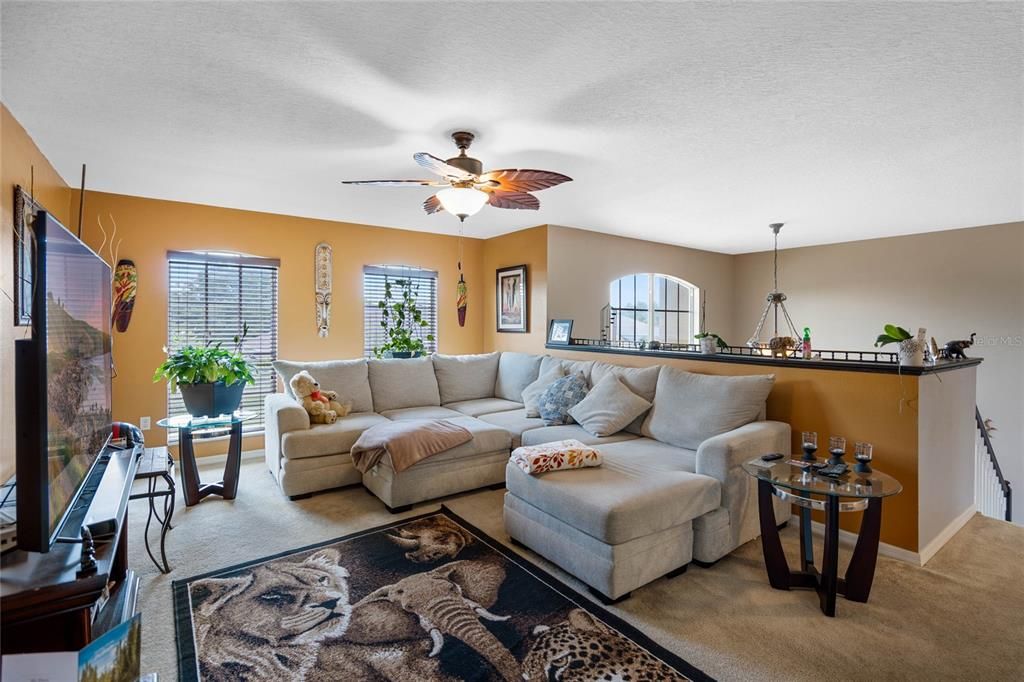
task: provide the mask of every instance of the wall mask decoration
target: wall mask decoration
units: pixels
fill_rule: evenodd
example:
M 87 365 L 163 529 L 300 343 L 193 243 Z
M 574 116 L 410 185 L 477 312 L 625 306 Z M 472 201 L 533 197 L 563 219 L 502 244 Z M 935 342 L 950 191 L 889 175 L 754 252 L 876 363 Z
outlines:
M 515 332 L 524 333 L 528 331 L 528 314 L 527 265 L 519 265 L 496 270 L 496 311 L 497 315 L 496 326 L 498 332 Z
M 132 260 L 122 259 L 117 261 L 113 277 L 113 299 L 112 324 L 118 332 L 124 333 L 129 325 L 135 302 L 138 283 L 137 267 Z
M 457 307 L 458 322 L 460 327 L 464 327 L 465 325 L 468 303 L 468 286 L 465 281 L 462 270 L 463 250 L 463 236 L 462 223 L 460 222 L 458 245 L 458 262 L 459 280 L 456 287 L 457 295 L 457 299 L 456 303 Z
M 315 283 L 316 321 L 319 337 L 323 338 L 328 336 L 330 324 L 330 309 L 332 293 L 332 271 L 333 263 L 332 248 L 327 242 L 322 242 L 315 247 Z

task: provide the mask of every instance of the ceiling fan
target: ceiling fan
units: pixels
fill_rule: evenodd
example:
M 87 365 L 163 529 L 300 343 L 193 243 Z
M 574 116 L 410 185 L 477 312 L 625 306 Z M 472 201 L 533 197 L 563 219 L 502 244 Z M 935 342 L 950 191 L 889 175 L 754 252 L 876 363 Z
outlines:
M 389 180 L 343 181 L 343 184 L 381 186 L 423 186 L 444 188 L 424 201 L 422 207 L 428 215 L 444 210 L 464 221 L 466 217 L 474 215 L 487 203 L 496 208 L 539 210 L 539 200 L 531 193 L 571 181 L 571 177 L 551 171 L 526 169 L 502 169 L 483 172 L 481 161 L 466 155 L 466 151 L 474 140 L 474 134 L 459 130 L 450 135 L 460 152 L 458 156 L 443 160 L 425 152 L 416 153 L 412 156 L 419 165 L 440 176 L 441 180 Z

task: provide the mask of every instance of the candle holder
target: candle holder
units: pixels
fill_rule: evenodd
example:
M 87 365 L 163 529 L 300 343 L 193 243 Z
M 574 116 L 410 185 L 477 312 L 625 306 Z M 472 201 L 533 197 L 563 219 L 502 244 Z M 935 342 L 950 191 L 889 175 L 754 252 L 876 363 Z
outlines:
M 857 462 L 854 468 L 855 472 L 865 474 L 873 472 L 870 463 L 873 458 L 873 447 L 871 443 L 857 442 L 855 445 L 855 452 L 854 456 Z
M 812 462 L 817 460 L 815 454 L 818 447 L 818 436 L 816 432 L 802 432 L 802 437 L 803 461 L 807 461 Z
M 846 442 L 844 437 L 832 436 L 829 440 L 829 450 L 830 454 L 829 463 L 831 465 L 843 464 L 846 446 Z

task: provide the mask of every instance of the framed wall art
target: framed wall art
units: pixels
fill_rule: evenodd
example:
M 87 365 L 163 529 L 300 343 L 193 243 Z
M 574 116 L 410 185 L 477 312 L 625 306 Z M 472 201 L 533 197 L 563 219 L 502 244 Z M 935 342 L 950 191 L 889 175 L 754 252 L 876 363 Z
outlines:
M 523 333 L 528 332 L 529 322 L 527 275 L 526 264 L 502 268 L 496 270 L 496 331 L 501 332 L 510 332 Z

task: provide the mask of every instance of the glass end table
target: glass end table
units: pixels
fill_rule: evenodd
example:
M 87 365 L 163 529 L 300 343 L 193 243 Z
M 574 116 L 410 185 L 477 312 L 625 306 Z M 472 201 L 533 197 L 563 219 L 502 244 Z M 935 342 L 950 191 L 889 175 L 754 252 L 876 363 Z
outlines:
M 759 515 L 763 553 L 770 583 L 773 588 L 785 590 L 804 588 L 817 590 L 821 609 L 826 616 L 835 616 L 837 593 L 852 601 L 867 602 L 877 561 L 883 498 L 901 493 L 903 487 L 896 479 L 878 470 L 860 474 L 852 469 L 837 478 L 816 474 L 812 468 L 791 464 L 789 458 L 767 463 L 758 458 L 741 465 L 746 472 L 757 479 Z M 785 556 L 775 518 L 773 496 L 799 507 L 800 531 L 800 571 L 791 571 Z M 839 513 L 864 511 L 855 548 L 844 578 L 838 578 Z M 824 545 L 821 571 L 814 566 L 811 518 L 812 509 L 825 512 Z M 790 459 L 799 460 L 802 455 L 797 454 Z
M 217 495 L 227 500 L 235 499 L 237 492 L 241 455 L 242 423 L 256 417 L 255 413 L 237 411 L 233 414 L 208 417 L 193 417 L 187 414 L 158 420 L 157 425 L 166 429 L 177 429 L 183 490 L 186 506 L 193 506 L 209 495 Z M 221 436 L 227 431 L 230 435 L 229 444 L 223 479 L 216 483 L 200 483 L 193 445 L 193 438 L 205 439 Z

